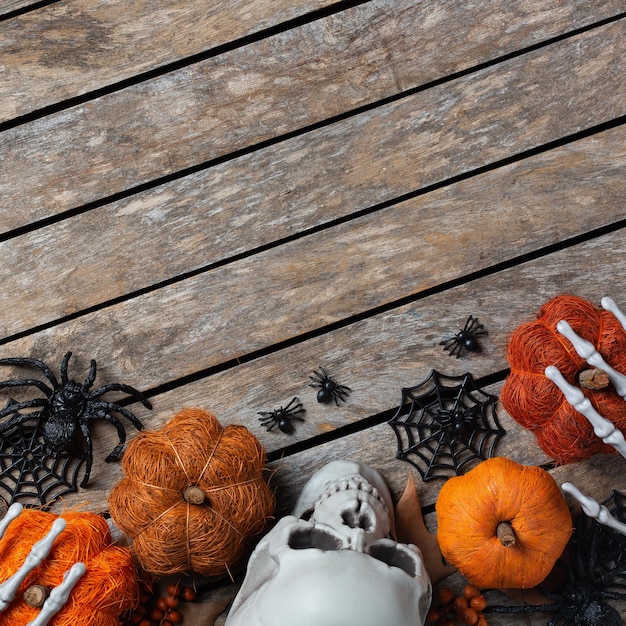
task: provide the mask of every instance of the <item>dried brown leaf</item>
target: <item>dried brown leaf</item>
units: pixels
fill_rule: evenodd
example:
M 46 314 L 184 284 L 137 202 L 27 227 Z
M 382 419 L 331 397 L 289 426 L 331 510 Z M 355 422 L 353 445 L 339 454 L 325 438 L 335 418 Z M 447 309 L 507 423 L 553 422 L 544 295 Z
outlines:
M 214 626 L 218 618 L 227 608 L 235 595 L 234 592 L 227 597 L 221 596 L 217 598 L 212 598 L 205 601 L 183 602 L 179 605 L 181 614 L 183 617 L 183 622 L 184 626 Z
M 395 509 L 397 539 L 400 543 L 415 544 L 422 553 L 426 569 L 433 585 L 456 571 L 454 567 L 446 562 L 440 550 L 436 535 L 430 532 L 425 524 L 413 474 L 410 472 L 404 492 Z

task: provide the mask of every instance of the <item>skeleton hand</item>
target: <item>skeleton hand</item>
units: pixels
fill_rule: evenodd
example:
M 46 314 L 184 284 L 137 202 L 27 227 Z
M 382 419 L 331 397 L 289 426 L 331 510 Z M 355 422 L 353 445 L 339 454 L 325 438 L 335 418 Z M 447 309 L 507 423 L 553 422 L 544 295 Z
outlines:
M 20 586 L 33 569 L 39 566 L 49 554 L 54 541 L 65 528 L 66 522 L 61 518 L 57 518 L 46 536 L 33 545 L 23 564 L 16 573 L 0 585 L 0 612 L 5 611 L 13 600 Z M 63 606 L 67 602 L 70 592 L 78 580 L 85 572 L 87 567 L 82 563 L 76 563 L 65 573 L 63 582 L 47 594 L 40 595 L 42 601 L 40 614 L 26 626 L 45 626 L 48 622 Z M 10 523 L 22 513 L 22 505 L 15 503 L 9 508 L 5 517 L 0 524 L 0 540 L 3 536 Z
M 568 383 L 555 366 L 548 366 L 545 371 L 545 375 L 556 384 L 563 393 L 567 401 L 591 423 L 595 434 L 607 444 L 612 446 L 626 459 L 626 441 L 621 431 L 611 422 L 598 413 L 580 389 Z M 626 376 L 617 371 L 605 362 L 603 358 L 593 345 L 576 334 L 565 320 L 561 320 L 557 325 L 558 332 L 568 339 L 580 357 L 586 360 L 590 365 L 606 372 L 617 393 L 626 400 Z M 626 535 L 626 526 L 613 518 L 605 507 L 594 500 L 584 495 L 572 483 L 563 483 L 562 488 L 579 502 L 587 515 L 594 518 L 600 523 L 607 525 Z M 626 333 L 626 317 L 611 298 L 606 297 L 601 300 L 602 307 L 613 314 L 618 320 Z

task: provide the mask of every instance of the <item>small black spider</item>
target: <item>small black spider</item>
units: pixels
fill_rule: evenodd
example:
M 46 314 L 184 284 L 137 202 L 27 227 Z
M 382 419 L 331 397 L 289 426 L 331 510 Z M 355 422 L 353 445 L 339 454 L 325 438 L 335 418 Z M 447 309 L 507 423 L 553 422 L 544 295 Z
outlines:
M 339 406 L 339 400 L 345 401 L 347 396 L 351 389 L 345 385 L 341 385 L 334 381 L 322 367 L 320 367 L 320 372 L 313 370 L 313 376 L 308 376 L 313 382 L 308 386 L 320 389 L 317 393 L 317 401 L 320 403 L 327 403 L 334 399 L 336 405 Z
M 300 402 L 298 402 L 298 398 L 294 397 L 286 407 L 280 407 L 270 412 L 257 412 L 262 416 L 259 420 L 263 426 L 266 426 L 267 431 L 271 431 L 274 426 L 278 425 L 279 430 L 287 434 L 292 434 L 294 429 L 292 420 L 304 421 L 302 417 L 297 417 L 297 415 L 305 412 L 305 410 Z
M 41 361 L 31 358 L 8 358 L 0 359 L 0 365 L 11 365 L 35 367 L 49 380 L 51 388 L 39 379 L 14 379 L 0 382 L 0 389 L 14 387 L 35 387 L 45 394 L 45 398 L 38 398 L 17 402 L 10 402 L 0 412 L 0 417 L 13 416 L 0 426 L 0 437 L 17 426 L 31 420 L 36 420 L 43 425 L 43 435 L 46 448 L 55 456 L 70 449 L 74 444 L 81 445 L 79 431 L 82 435 L 83 456 L 86 460 L 85 474 L 80 487 L 85 487 L 89 479 L 92 463 L 92 442 L 89 427 L 89 422 L 97 419 L 106 420 L 117 428 L 119 442 L 104 461 L 109 462 L 119 460 L 126 438 L 125 426 L 111 413 L 118 413 L 124 416 L 139 430 L 143 430 L 143 425 L 135 415 L 117 403 L 99 400 L 99 397 L 110 391 L 120 391 L 130 394 L 150 410 L 152 406 L 142 393 L 128 385 L 117 383 L 108 384 L 90 391 L 96 377 L 96 362 L 92 359 L 87 380 L 82 384 L 68 378 L 68 363 L 72 354 L 68 351 L 63 358 L 60 367 L 61 379 L 60 383 L 50 368 Z M 34 407 L 42 407 L 39 411 L 23 413 L 18 411 Z
M 481 349 L 476 337 L 488 334 L 483 325 L 479 323 L 478 319 L 470 315 L 467 319 L 464 328 L 459 331 L 453 338 L 439 342 L 444 346 L 444 350 L 449 352 L 450 357 L 456 353 L 456 358 L 460 357 L 464 349 L 475 353 Z

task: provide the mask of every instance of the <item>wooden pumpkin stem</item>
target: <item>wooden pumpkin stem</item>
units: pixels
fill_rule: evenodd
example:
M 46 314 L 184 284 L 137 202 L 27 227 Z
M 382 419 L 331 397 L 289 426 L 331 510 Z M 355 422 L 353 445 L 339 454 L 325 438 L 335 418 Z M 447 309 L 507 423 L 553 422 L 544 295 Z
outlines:
M 499 523 L 496 529 L 496 534 L 503 546 L 508 547 L 515 545 L 516 541 L 516 537 L 513 529 L 509 521 L 504 521 Z
M 603 369 L 591 368 L 582 371 L 579 375 L 579 385 L 583 388 L 591 390 L 601 390 L 605 389 L 609 386 L 610 380 L 608 374 Z
M 23 598 L 26 603 L 32 607 L 37 608 L 41 608 L 50 594 L 50 588 L 42 585 L 32 585 L 26 589 L 23 594 Z
M 186 502 L 191 504 L 200 505 L 204 503 L 206 498 L 205 494 L 199 486 L 195 485 L 190 485 L 184 490 L 183 494 L 183 498 Z

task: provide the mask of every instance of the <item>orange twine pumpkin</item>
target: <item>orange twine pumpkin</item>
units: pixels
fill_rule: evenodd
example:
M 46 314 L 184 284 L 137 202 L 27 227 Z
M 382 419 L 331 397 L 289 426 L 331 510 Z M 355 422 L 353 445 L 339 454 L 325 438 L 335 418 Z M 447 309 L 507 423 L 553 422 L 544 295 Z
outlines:
M 30 573 L 20 587 L 15 598 L 4 612 L 0 613 L 0 626 L 22 626 L 34 620 L 41 610 L 27 604 L 23 597 L 24 591 L 33 585 L 41 585 L 51 589 L 60 586 L 65 572 L 77 561 L 85 563 L 86 571 L 73 588 L 67 603 L 49 622 L 50 626 L 116 626 L 121 624 L 120 616 L 135 607 L 140 599 L 137 574 L 129 549 L 111 544 L 111 538 L 107 522 L 99 515 L 93 513 L 68 511 L 61 515 L 67 522 L 66 528 L 55 540 L 48 556 L 43 563 Z M 57 516 L 43 511 L 27 509 L 10 523 L 0 543 L 0 583 L 9 579 L 22 565 L 32 546 L 46 535 Z
M 252 537 L 263 530 L 274 510 L 274 495 L 263 478 L 265 453 L 257 438 L 244 427 L 232 425 L 223 428 L 214 415 L 201 409 L 188 408 L 181 411 L 161 430 L 140 432 L 129 445 L 121 463 L 125 476 L 114 488 L 109 499 L 111 516 L 122 531 L 133 539 L 132 550 L 142 567 L 147 571 L 160 575 L 193 571 L 207 576 L 222 575 L 244 555 Z
M 511 588 L 530 588 L 536 586 L 548 575 L 567 544 L 572 533 L 572 520 L 567 504 L 554 480 L 544 469 L 532 466 L 524 466 L 506 458 L 495 457 L 480 463 L 466 474 L 448 479 L 441 489 L 436 504 L 438 526 L 437 537 L 443 555 L 451 563 L 472 583 L 480 587 Z
M 501 393 L 501 400 L 505 409 L 518 423 L 534 432 L 541 448 L 556 461 L 564 464 L 585 459 L 599 452 L 616 453 L 615 449 L 605 444 L 595 435 L 589 422 L 568 403 L 557 386 L 545 376 L 544 371 L 548 365 L 555 365 L 569 383 L 578 386 L 578 377 L 582 371 L 589 369 L 589 365 L 578 355 L 567 339 L 555 329 L 559 320 L 566 320 L 578 335 L 591 342 L 609 364 L 622 373 L 626 373 L 626 334 L 614 315 L 579 297 L 563 295 L 549 301 L 540 308 L 537 320 L 521 324 L 509 338 L 507 354 L 511 372 L 506 380 Z M 597 411 L 626 433 L 626 404 L 610 385 L 604 390 L 583 390 Z

